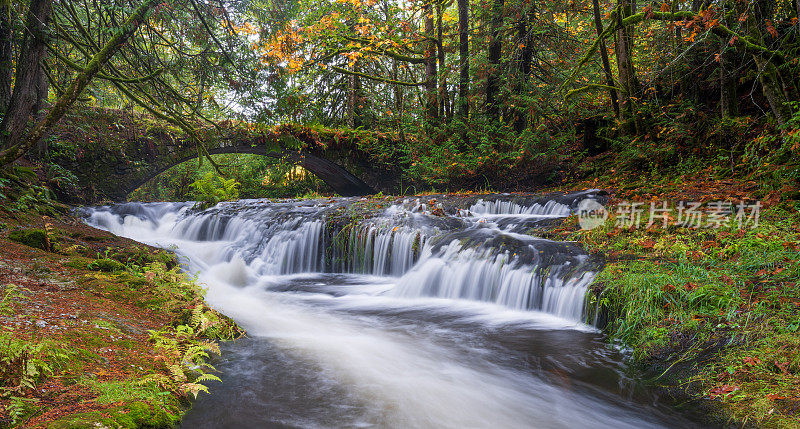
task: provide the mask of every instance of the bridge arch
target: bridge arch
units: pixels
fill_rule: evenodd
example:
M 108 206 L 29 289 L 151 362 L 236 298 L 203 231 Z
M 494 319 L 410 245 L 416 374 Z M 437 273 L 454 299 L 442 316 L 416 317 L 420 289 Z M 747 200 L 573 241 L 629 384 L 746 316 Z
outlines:
M 247 145 L 248 146 L 224 146 L 207 149 L 210 155 L 229 154 L 253 154 L 288 161 L 300 166 L 319 178 L 338 194 L 342 196 L 355 196 L 368 195 L 377 193 L 372 187 L 337 163 L 308 151 L 299 151 L 295 150 L 279 151 L 270 150 L 263 147 Z M 142 175 L 138 175 L 137 179 L 120 191 L 125 193 L 125 197 L 136 189 L 143 185 L 163 172 L 174 166 L 197 158 L 197 153 L 180 158 L 147 171 Z
M 79 142 L 75 153 L 57 156 L 51 160 L 76 176 L 70 183 L 70 188 L 56 191 L 64 201 L 89 204 L 107 201 L 125 201 L 128 195 L 148 181 L 171 167 L 195 158 L 202 152 L 193 141 L 166 132 L 148 130 L 143 132 L 135 129 L 126 132 L 123 138 L 113 139 L 90 138 Z M 397 166 L 375 161 L 351 142 L 337 142 L 323 143 L 316 138 L 310 140 L 307 135 L 300 135 L 302 139 L 283 131 L 254 134 L 233 129 L 222 135 L 207 140 L 202 149 L 210 154 L 252 154 L 285 160 L 297 164 L 318 177 L 341 196 L 356 196 L 374 194 L 378 190 L 386 192 L 396 192 L 401 177 Z M 294 141 L 290 145 L 285 142 L 286 137 L 293 137 Z

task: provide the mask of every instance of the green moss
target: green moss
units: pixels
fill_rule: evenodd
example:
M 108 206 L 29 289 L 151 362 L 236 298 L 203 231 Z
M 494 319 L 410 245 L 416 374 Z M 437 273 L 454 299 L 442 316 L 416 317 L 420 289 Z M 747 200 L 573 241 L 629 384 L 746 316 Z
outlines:
M 161 263 L 171 268 L 177 265 L 177 261 L 173 253 L 160 249 L 154 249 L 146 247 L 136 247 L 132 246 L 127 248 L 114 249 L 110 251 L 108 257 L 127 265 L 135 265 L 142 266 L 154 263 Z
M 87 268 L 94 271 L 111 272 L 123 271 L 127 268 L 125 265 L 116 260 L 107 258 L 103 258 L 94 261 L 88 264 Z
M 28 229 L 26 230 L 16 230 L 9 233 L 9 239 L 16 242 L 29 246 L 49 251 L 50 245 L 46 231 L 41 229 Z
M 93 261 L 89 259 L 81 257 L 73 257 L 67 262 L 63 265 L 73 268 L 78 269 L 87 269 L 87 266 Z
M 180 409 L 176 404 L 170 404 L 166 406 L 153 405 L 145 401 L 137 401 L 126 405 L 109 409 L 102 412 L 94 412 L 75 415 L 50 423 L 46 427 L 50 429 L 96 429 L 103 426 L 113 428 L 135 429 L 140 428 L 171 428 L 178 422 Z
M 87 379 L 83 383 L 92 389 L 98 396 L 95 400 L 102 405 L 123 402 L 145 401 L 163 408 L 172 406 L 170 392 L 158 388 L 155 383 L 141 383 L 136 380 L 130 380 L 108 381 L 103 382 Z

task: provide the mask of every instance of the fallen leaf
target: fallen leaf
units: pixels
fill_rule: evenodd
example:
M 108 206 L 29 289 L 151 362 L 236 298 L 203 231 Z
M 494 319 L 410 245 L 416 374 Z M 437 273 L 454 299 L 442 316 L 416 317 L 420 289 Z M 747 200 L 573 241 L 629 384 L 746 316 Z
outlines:
M 754 366 L 761 363 L 761 360 L 757 358 L 750 357 L 746 357 L 742 359 L 744 363 L 749 366 Z
M 729 394 L 739 389 L 739 386 L 725 384 L 720 386 L 713 388 L 709 391 L 709 396 L 713 398 L 714 397 L 724 396 Z

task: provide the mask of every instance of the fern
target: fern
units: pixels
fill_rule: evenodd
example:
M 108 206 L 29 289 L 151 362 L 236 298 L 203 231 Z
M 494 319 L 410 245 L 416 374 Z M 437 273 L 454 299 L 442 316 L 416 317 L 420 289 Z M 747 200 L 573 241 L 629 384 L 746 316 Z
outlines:
M 34 390 L 38 382 L 54 373 L 56 368 L 60 366 L 70 358 L 70 354 L 49 341 L 36 342 L 17 338 L 10 333 L 0 332 L 0 397 L 8 397 Z
M 166 357 L 171 358 L 166 366 L 167 376 L 152 377 L 148 380 L 156 382 L 162 387 L 175 392 L 196 396 L 201 392 L 208 392 L 207 388 L 200 383 L 210 381 L 221 381 L 218 377 L 208 372 L 217 370 L 206 362 L 210 357 L 209 353 L 220 354 L 219 346 L 215 343 L 199 340 L 198 336 L 201 332 L 188 325 L 181 325 L 158 331 L 149 331 L 151 341 L 155 343 L 155 348 L 163 353 Z M 193 312 L 193 319 L 199 319 L 203 317 L 202 306 L 197 306 Z
M 26 298 L 24 292 L 29 290 L 13 284 L 7 284 L 2 289 L 2 296 L 0 296 L 0 315 L 9 315 L 14 314 L 19 303 Z
M 7 409 L 12 426 L 16 426 L 22 423 L 27 418 L 35 413 L 39 409 L 36 405 L 39 401 L 39 399 L 16 397 L 18 396 L 11 396 L 9 405 L 8 405 Z
M 199 383 L 186 383 L 181 386 L 181 390 L 186 393 L 192 394 L 196 399 L 200 392 L 208 393 L 209 391 L 206 386 Z
M 204 209 L 213 206 L 222 201 L 236 200 L 239 196 L 240 183 L 234 179 L 226 179 L 216 175 L 212 172 L 208 172 L 190 185 L 193 189 L 193 197 L 197 199 L 199 203 L 199 208 Z

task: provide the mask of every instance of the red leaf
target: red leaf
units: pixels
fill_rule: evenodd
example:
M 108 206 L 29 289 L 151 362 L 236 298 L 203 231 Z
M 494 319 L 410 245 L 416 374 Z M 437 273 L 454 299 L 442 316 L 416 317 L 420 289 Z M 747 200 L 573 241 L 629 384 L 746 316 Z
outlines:
M 787 250 L 793 250 L 797 252 L 800 252 L 800 242 L 784 242 L 783 245 Z
M 709 392 L 709 396 L 713 398 L 713 397 L 724 396 L 733 392 L 739 389 L 739 387 L 734 385 L 729 385 L 725 384 L 711 389 Z
M 743 360 L 744 363 L 749 366 L 754 366 L 761 363 L 761 360 L 757 358 L 747 357 L 743 358 Z
M 771 21 L 767 20 L 766 21 L 766 28 L 767 30 L 772 36 L 777 38 L 778 37 L 778 33 Z

